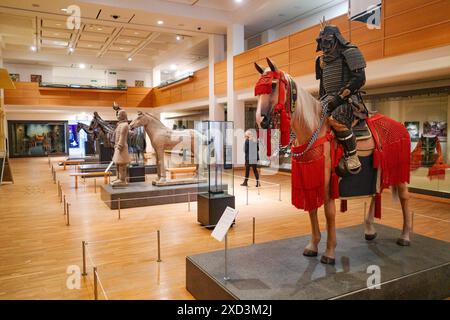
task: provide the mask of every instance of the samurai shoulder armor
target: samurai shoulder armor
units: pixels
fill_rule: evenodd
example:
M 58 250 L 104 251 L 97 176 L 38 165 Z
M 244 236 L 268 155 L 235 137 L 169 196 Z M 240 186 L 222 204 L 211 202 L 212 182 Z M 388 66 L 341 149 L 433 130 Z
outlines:
M 322 78 L 322 72 L 321 57 L 319 57 L 321 56 L 317 57 L 315 65 L 316 76 L 316 80 L 318 80 Z
M 366 67 L 366 63 L 363 55 L 359 48 L 355 47 L 351 47 L 342 52 L 342 54 L 344 57 L 350 70 L 353 71 L 360 69 L 362 69 Z

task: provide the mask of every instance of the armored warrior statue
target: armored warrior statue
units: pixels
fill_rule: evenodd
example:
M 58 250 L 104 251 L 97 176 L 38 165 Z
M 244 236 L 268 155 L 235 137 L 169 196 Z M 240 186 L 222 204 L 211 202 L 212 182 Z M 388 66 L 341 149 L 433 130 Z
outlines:
M 368 115 L 363 103 L 359 90 L 365 83 L 365 72 L 366 62 L 360 50 L 344 38 L 337 26 L 327 25 L 323 20 L 321 31 L 317 40 L 317 51 L 322 51 L 322 55 L 316 59 L 316 79 L 320 80 L 320 98 L 323 104 L 328 106 L 329 117 L 328 120 L 335 133 L 337 139 L 344 149 L 343 163 L 339 164 L 341 169 L 352 174 L 356 174 L 360 172 L 361 166 L 357 153 L 356 144 L 356 138 L 351 128 L 359 118 L 364 118 Z
M 117 111 L 117 117 L 119 121 L 116 128 L 114 132 L 114 149 L 113 161 L 116 165 L 117 171 L 117 180 L 113 181 L 112 186 L 115 187 L 122 187 L 127 184 L 128 170 L 128 164 L 130 163 L 130 159 L 128 151 L 128 140 L 129 126 L 126 112 L 123 110 Z

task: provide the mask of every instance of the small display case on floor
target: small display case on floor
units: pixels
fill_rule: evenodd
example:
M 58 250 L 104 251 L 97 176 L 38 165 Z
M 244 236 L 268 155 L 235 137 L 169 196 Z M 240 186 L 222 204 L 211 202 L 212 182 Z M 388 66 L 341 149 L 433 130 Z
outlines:
M 199 189 L 203 191 L 198 194 L 198 207 L 197 212 L 198 218 L 198 222 L 205 226 L 215 226 L 227 206 L 235 208 L 234 183 L 234 178 L 232 146 L 234 135 L 233 122 L 221 121 L 203 121 L 195 123 L 195 128 L 199 133 L 196 143 L 196 153 L 198 156 L 198 167 Z

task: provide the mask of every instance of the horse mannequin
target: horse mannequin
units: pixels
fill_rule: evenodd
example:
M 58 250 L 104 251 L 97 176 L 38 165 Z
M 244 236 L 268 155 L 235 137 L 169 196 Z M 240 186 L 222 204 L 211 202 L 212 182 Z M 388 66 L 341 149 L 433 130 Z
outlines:
M 303 145 L 309 141 L 314 131 L 319 128 L 322 109 L 321 103 L 309 93 L 297 84 L 298 90 L 297 105 L 291 116 L 290 126 L 296 137 L 295 145 Z M 332 168 L 331 155 L 330 149 L 332 144 L 328 141 L 324 143 L 325 172 L 324 207 L 326 220 L 327 234 L 326 250 L 322 256 L 321 262 L 327 264 L 334 264 L 335 260 L 336 236 L 336 227 L 335 222 L 336 210 L 335 201 L 330 196 L 330 184 Z M 256 121 L 259 127 L 265 129 L 270 129 L 271 117 L 273 109 L 278 102 L 279 86 L 282 85 L 279 79 L 274 78 L 272 84 L 272 89 L 271 93 L 258 95 L 258 99 L 256 115 Z M 409 195 L 406 184 L 403 183 L 392 187 L 393 195 L 399 195 L 403 214 L 403 229 L 399 238 L 396 244 L 403 245 L 409 245 L 410 240 L 411 216 L 408 204 Z M 309 243 L 304 250 L 304 256 L 317 256 L 318 249 L 318 245 L 321 239 L 317 210 L 309 211 L 311 227 L 311 238 Z M 375 208 L 374 199 L 372 198 L 368 214 L 365 218 L 365 236 L 366 240 L 374 240 L 377 234 L 374 225 L 374 216 Z M 265 75 L 270 72 L 277 72 L 279 71 L 273 62 L 267 58 L 269 67 L 264 69 L 255 63 L 256 70 L 263 75 Z M 325 120 L 318 136 L 319 138 L 324 137 L 330 129 L 330 125 Z M 364 146 L 358 145 L 358 150 L 374 146 L 373 137 Z
M 130 127 L 132 129 L 143 126 L 151 141 L 152 145 L 156 152 L 157 174 L 157 183 L 162 183 L 166 182 L 166 171 L 164 157 L 165 150 L 171 150 L 178 145 L 180 147 L 190 148 L 191 154 L 194 154 L 196 138 L 203 138 L 197 131 L 191 129 L 179 130 L 173 130 L 168 128 L 156 117 L 149 113 L 138 112 L 138 117 L 131 122 Z M 186 142 L 190 145 L 185 146 Z M 204 141 L 203 140 L 196 140 L 198 141 Z

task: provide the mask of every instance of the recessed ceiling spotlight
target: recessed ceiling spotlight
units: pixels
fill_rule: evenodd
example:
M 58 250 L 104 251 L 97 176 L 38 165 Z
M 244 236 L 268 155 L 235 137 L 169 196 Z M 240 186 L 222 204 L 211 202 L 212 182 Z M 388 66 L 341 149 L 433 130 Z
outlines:
M 100 28 L 97 28 L 98 31 L 102 31 L 104 29 Z
M 182 40 L 182 36 L 178 35 L 176 37 L 177 42 L 178 41 Z
M 66 8 L 62 8 L 61 11 L 66 12 L 69 10 Z
M 34 52 L 38 51 L 37 50 L 37 47 L 33 45 L 33 46 L 30 47 L 30 50 Z
M 157 23 L 159 25 L 163 25 L 164 23 L 164 21 L 160 20 L 158 20 Z
M 69 48 L 69 52 L 73 53 L 75 50 L 74 48 L 70 47 Z
M 80 69 L 85 69 L 86 67 L 86 65 L 82 63 L 80 63 L 79 66 Z
M 170 70 L 174 71 L 177 70 L 177 65 L 175 64 L 171 64 L 170 66 Z
M 128 61 L 132 61 L 133 60 L 131 56 L 130 58 L 129 56 Z
M 242 0 L 233 0 L 237 3 L 242 3 Z

